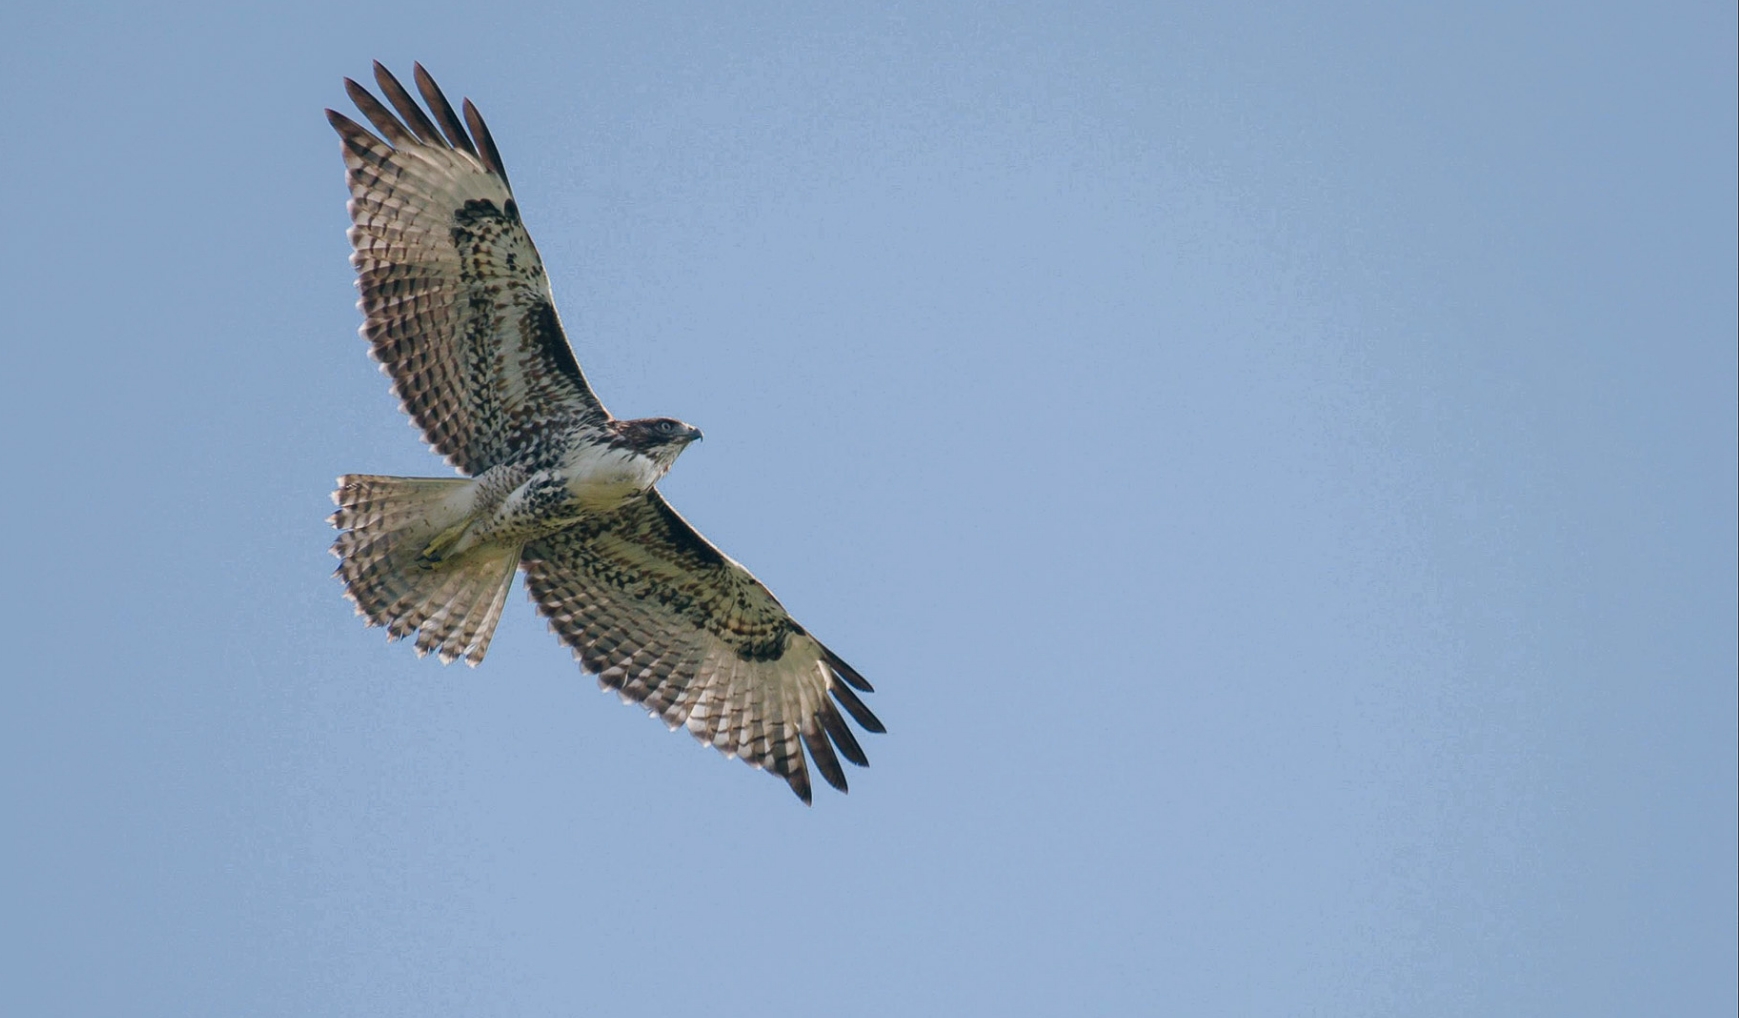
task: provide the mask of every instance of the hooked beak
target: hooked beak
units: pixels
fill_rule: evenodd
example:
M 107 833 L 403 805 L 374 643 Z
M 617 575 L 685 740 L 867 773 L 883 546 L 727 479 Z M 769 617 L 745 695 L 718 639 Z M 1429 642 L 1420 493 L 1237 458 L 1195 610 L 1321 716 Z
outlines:
M 690 443 L 702 440 L 704 436 L 701 430 L 690 425 L 686 440 Z

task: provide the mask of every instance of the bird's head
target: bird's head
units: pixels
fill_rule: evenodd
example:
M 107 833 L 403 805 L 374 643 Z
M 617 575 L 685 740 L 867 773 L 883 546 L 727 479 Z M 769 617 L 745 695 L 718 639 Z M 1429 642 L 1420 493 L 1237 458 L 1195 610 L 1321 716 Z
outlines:
M 617 442 L 655 461 L 666 471 L 681 452 L 691 443 L 704 437 L 699 429 L 673 418 L 645 418 L 615 422 Z

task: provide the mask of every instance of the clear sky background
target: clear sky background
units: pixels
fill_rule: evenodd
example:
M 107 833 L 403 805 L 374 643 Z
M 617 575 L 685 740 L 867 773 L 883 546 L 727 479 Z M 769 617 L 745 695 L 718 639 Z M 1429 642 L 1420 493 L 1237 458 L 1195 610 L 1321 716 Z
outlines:
M 0 93 L 6 97 L 3 366 L 5 705 L 0 714 L 0 1012 L 24 1015 L 1731 1015 L 1735 1009 L 1735 13 L 1733 4 L 549 4 L 104 5 L 17 2 L 0 9 Z M 442 667 L 360 625 L 331 577 L 328 491 L 340 472 L 444 474 L 396 409 L 356 333 L 338 143 L 321 115 L 377 57 L 403 73 L 417 59 L 489 117 L 589 378 L 618 415 L 674 414 L 706 429 L 662 490 L 868 678 L 891 734 L 866 740 L 873 767 L 813 806 L 595 690 L 517 593 L 482 668 Z

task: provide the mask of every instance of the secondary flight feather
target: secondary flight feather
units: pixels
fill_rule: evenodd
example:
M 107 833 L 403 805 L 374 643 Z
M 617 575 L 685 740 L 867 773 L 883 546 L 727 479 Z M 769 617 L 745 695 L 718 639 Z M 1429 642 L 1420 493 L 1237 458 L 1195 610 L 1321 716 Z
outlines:
M 378 62 L 374 78 L 386 103 L 349 78 L 347 92 L 374 132 L 330 109 L 326 115 L 340 136 L 350 192 L 351 240 L 365 323 L 361 330 L 406 411 L 430 445 L 464 476 L 438 479 L 346 474 L 334 494 L 338 573 L 360 616 L 446 661 L 483 661 L 516 569 L 524 567 L 529 594 L 558 637 L 604 686 L 725 753 L 781 776 L 804 802 L 811 802 L 810 763 L 841 792 L 848 786 L 839 757 L 861 766 L 868 762 L 845 716 L 872 733 L 885 728 L 856 694 L 872 686 L 797 623 L 765 586 L 691 527 L 654 487 L 701 431 L 674 418 L 616 419 L 593 393 L 565 336 L 540 257 L 523 223 L 497 145 L 469 99 L 456 111 L 420 64 L 413 77 L 426 109 Z

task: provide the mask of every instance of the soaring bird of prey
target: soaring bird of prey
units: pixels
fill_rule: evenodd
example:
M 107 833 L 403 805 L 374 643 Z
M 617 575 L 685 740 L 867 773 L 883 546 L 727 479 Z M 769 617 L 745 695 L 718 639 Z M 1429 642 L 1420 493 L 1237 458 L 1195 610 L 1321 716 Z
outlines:
M 839 708 L 870 732 L 885 728 L 853 691 L 872 688 L 855 670 L 798 624 L 764 585 L 690 526 L 654 487 L 701 431 L 673 418 L 616 419 L 592 392 L 563 331 L 542 262 L 522 221 L 497 146 L 469 99 L 460 117 L 420 64 L 413 77 L 428 111 L 378 62 L 374 77 L 390 108 L 349 78 L 347 92 L 378 135 L 331 109 L 326 114 L 342 140 L 364 338 L 425 441 L 463 476 L 439 479 L 350 474 L 334 491 L 337 571 L 360 615 L 395 639 L 414 635 L 417 653 L 482 662 L 516 570 L 524 567 L 528 592 L 552 630 L 599 683 L 726 754 L 781 776 L 806 804 L 812 799 L 804 750 L 829 785 L 847 790 L 839 757 L 861 766 L 868 762 Z

